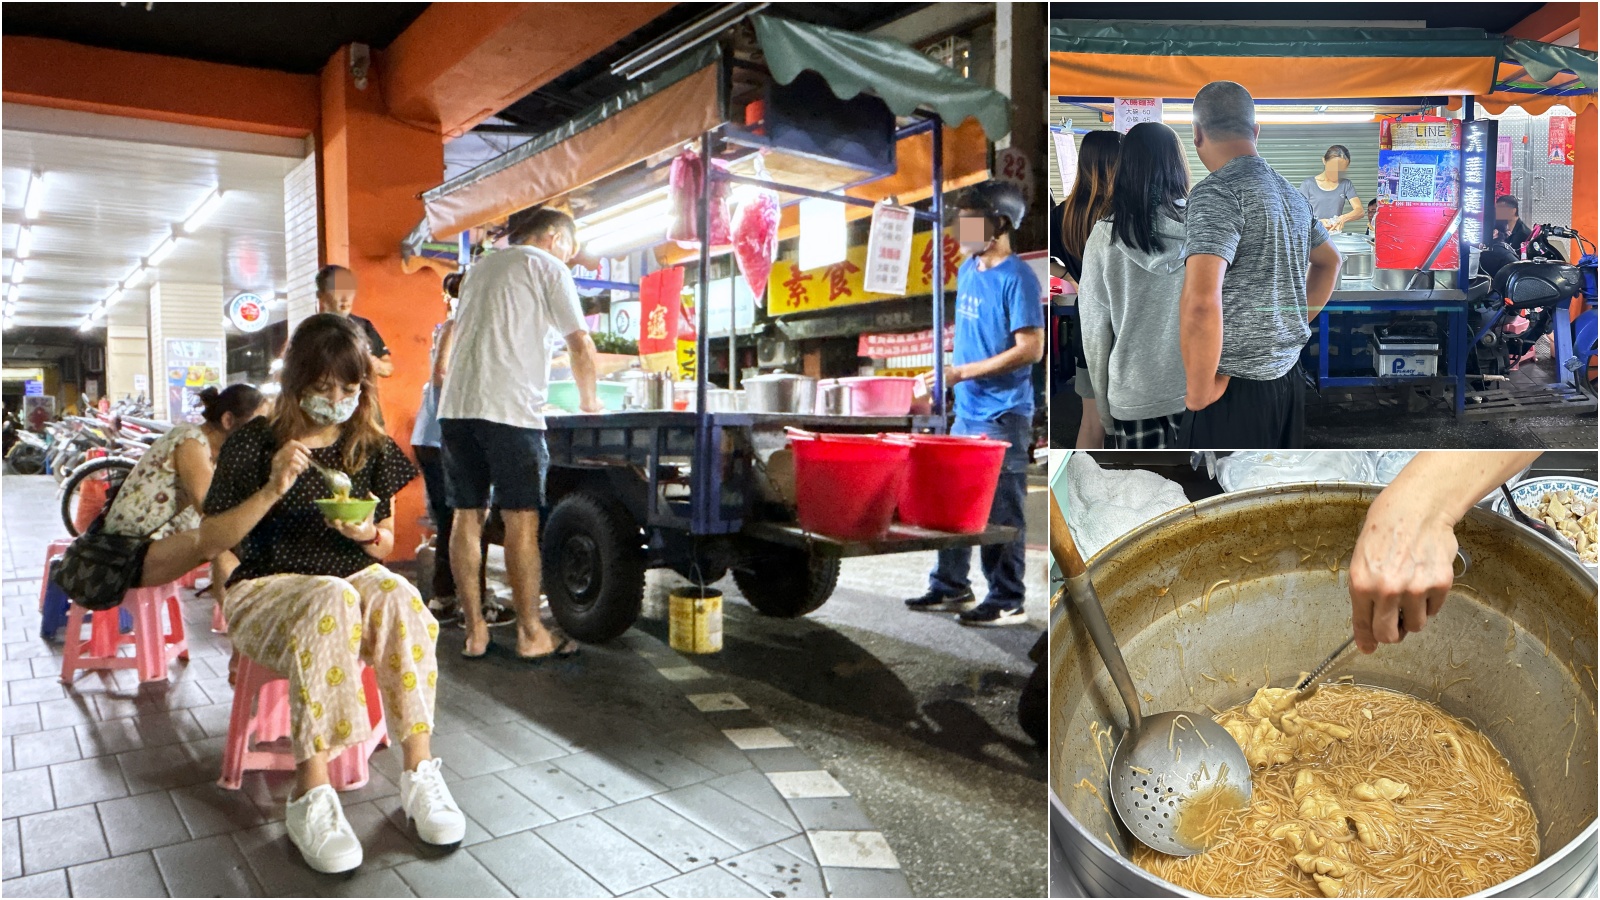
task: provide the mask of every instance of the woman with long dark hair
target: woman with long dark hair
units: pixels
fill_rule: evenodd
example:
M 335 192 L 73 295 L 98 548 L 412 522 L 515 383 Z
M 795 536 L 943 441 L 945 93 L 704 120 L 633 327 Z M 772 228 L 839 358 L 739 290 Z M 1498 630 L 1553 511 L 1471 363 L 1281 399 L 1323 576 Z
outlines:
M 1114 131 L 1093 131 L 1084 136 L 1079 151 L 1076 179 L 1068 196 L 1058 207 L 1052 221 L 1051 256 L 1061 264 L 1052 274 L 1080 283 L 1084 249 L 1094 224 L 1107 215 L 1122 135 Z M 1075 446 L 1080 449 L 1099 449 L 1103 447 L 1105 435 L 1084 357 L 1080 326 L 1071 330 L 1069 338 L 1076 374 L 1073 388 L 1082 401 L 1083 412 Z
M 1115 436 L 1118 448 L 1161 448 L 1175 445 L 1179 421 L 1185 408 L 1185 375 L 1179 347 L 1179 302 L 1184 276 L 1185 237 L 1184 208 L 1190 185 L 1187 162 L 1176 132 L 1161 123 L 1135 124 L 1123 141 L 1111 197 L 1109 217 L 1095 224 L 1086 246 L 1078 300 L 1086 356 L 1103 426 Z
M 403 752 L 400 805 L 424 842 L 441 846 L 460 843 L 466 820 L 445 787 L 440 763 L 430 752 L 437 670 L 434 651 L 439 627 L 411 583 L 382 566 L 394 546 L 392 497 L 417 475 L 399 446 L 379 428 L 370 354 L 359 328 L 343 316 L 320 313 L 296 328 L 284 357 L 280 396 L 272 414 L 241 427 L 224 446 L 205 506 L 207 516 L 225 514 L 254 493 L 267 478 L 271 459 L 282 446 L 301 445 L 319 470 L 300 478 L 239 544 L 240 563 L 228 588 L 225 611 L 235 649 L 287 677 L 296 782 L 285 816 L 288 835 L 314 870 L 344 872 L 359 866 L 363 851 L 328 780 L 329 756 L 365 741 L 370 730 L 361 670 L 364 663 L 375 670 L 391 742 Z M 328 520 L 315 502 L 335 494 L 325 475 L 343 472 L 352 498 L 376 498 L 376 509 L 360 522 Z

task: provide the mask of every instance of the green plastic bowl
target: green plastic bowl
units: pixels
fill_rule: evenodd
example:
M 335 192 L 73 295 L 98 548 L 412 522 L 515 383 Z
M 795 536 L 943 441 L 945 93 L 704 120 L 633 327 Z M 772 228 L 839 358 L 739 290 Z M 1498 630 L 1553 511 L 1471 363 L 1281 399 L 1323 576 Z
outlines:
M 343 501 L 335 499 L 317 499 L 316 503 L 327 520 L 357 523 L 364 521 L 374 510 L 378 501 L 374 499 L 354 499 Z
M 580 413 L 580 398 L 576 383 L 574 380 L 552 381 L 548 386 L 548 402 L 570 413 Z M 623 407 L 626 394 L 626 386 L 618 382 L 599 381 L 597 385 L 597 392 L 605 411 L 620 411 Z

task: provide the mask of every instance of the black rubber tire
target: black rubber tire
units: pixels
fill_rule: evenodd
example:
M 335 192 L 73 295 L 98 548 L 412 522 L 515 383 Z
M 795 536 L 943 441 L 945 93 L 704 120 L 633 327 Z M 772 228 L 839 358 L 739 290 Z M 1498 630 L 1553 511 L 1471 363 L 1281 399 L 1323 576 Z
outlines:
M 73 521 L 73 500 L 82 483 L 91 476 L 104 475 L 110 478 L 114 487 L 119 487 L 136 465 L 136 460 L 119 457 L 107 457 L 86 462 L 73 471 L 63 484 L 60 510 L 62 519 L 70 536 L 76 537 L 79 533 Z
M 1048 742 L 1048 713 L 1047 666 L 1041 662 L 1035 666 L 1020 694 L 1018 705 L 1018 720 L 1023 731 L 1038 745 L 1042 747 Z
M 542 541 L 543 583 L 553 616 L 565 633 L 585 643 L 603 643 L 624 634 L 640 616 L 645 576 L 645 563 L 640 530 L 625 511 L 588 492 L 576 491 L 560 499 L 544 524 Z
M 814 611 L 823 605 L 835 589 L 840 569 L 840 560 L 835 557 L 823 557 L 793 548 L 768 546 L 733 572 L 737 586 L 747 601 L 762 614 L 780 618 L 796 618 Z
M 7 456 L 7 461 L 14 473 L 21 475 L 36 475 L 44 473 L 46 465 L 46 456 L 43 451 L 30 445 L 20 445 L 13 447 Z

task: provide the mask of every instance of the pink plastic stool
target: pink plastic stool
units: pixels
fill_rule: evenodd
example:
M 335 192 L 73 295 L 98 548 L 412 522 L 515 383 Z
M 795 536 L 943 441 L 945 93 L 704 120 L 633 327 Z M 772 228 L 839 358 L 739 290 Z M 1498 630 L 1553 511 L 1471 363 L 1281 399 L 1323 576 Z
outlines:
M 289 736 L 291 728 L 287 678 L 241 654 L 239 658 L 229 730 L 223 752 L 222 772 L 217 784 L 226 789 L 239 790 L 245 771 L 262 770 L 285 771 L 294 769 L 293 752 L 281 749 L 255 750 L 252 743 L 265 743 Z M 369 781 L 369 755 L 388 743 L 384 714 L 374 672 L 363 664 L 361 677 L 372 734 L 361 744 L 349 746 L 328 762 L 331 785 L 339 791 L 358 789 Z
M 49 583 L 51 563 L 58 557 L 63 555 L 72 542 L 72 538 L 61 538 L 51 542 L 47 550 L 38 601 L 39 611 L 43 613 L 45 597 Z
M 92 612 L 91 635 L 85 649 L 81 631 L 87 609 L 73 602 L 69 610 L 61 682 L 71 684 L 78 670 L 137 669 L 140 682 L 168 680 L 168 667 L 174 658 L 187 661 L 189 656 L 176 583 L 135 589 L 126 592 L 120 607 Z M 118 608 L 130 608 L 134 626 L 131 634 L 121 635 Z M 136 652 L 132 657 L 118 656 L 118 649 L 125 644 L 133 644 Z M 167 610 L 168 628 L 162 629 L 161 609 L 164 604 Z
M 209 564 L 206 564 L 189 571 L 179 579 L 179 583 L 183 588 L 190 589 L 194 589 L 201 577 L 205 577 L 210 570 Z

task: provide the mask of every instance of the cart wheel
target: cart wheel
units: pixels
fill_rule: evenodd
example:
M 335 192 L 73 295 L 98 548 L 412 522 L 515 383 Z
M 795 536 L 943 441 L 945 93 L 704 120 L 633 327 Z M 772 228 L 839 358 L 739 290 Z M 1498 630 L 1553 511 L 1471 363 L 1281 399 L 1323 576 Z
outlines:
M 624 512 L 581 490 L 567 495 L 555 507 L 544 526 L 542 549 L 544 567 L 543 582 L 553 615 L 565 633 L 586 643 L 601 643 L 619 636 L 634 624 L 640 614 L 644 581 L 644 561 L 638 528 Z
M 782 618 L 794 618 L 808 614 L 824 604 L 836 586 L 840 568 L 839 558 L 813 555 L 803 550 L 768 545 L 740 567 L 734 569 L 734 577 L 741 594 L 762 614 Z

